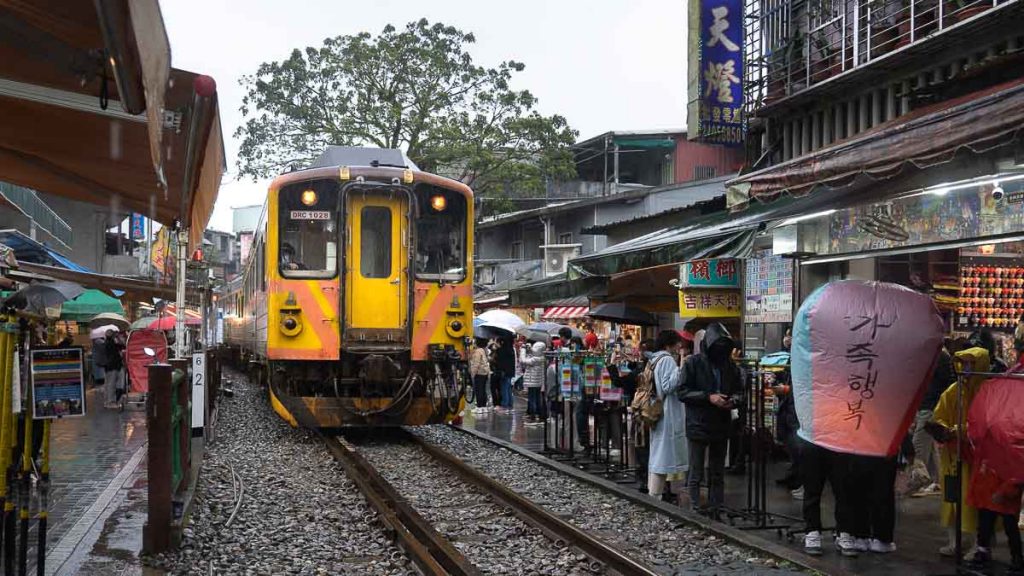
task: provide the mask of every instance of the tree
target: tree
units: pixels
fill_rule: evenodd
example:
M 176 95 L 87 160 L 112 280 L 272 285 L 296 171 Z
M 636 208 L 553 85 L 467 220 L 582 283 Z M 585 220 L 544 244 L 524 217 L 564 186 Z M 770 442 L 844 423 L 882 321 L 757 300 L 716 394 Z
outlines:
M 310 162 L 329 144 L 402 148 L 421 169 L 450 176 L 473 187 L 478 195 L 500 197 L 509 194 L 535 196 L 544 190 L 545 179 L 562 180 L 576 176 L 570 147 L 577 134 L 561 115 L 543 116 L 535 110 L 537 100 L 528 90 L 513 90 L 510 80 L 525 67 L 511 59 L 491 69 L 475 65 L 465 47 L 475 42 L 473 34 L 422 19 L 399 31 L 389 24 L 376 38 L 367 33 L 326 39 L 320 48 L 295 49 L 287 60 L 262 64 L 254 75 L 242 77 L 241 84 L 248 90 L 240 109 L 247 121 L 234 134 L 242 139 L 238 163 L 240 174 L 264 178 Z

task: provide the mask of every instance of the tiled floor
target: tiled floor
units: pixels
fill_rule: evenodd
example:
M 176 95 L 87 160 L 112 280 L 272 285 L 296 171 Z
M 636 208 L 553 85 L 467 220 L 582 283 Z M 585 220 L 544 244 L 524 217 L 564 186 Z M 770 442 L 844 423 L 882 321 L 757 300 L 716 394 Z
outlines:
M 87 414 L 84 418 L 64 419 L 53 423 L 51 435 L 51 482 L 47 544 L 47 574 L 54 574 L 67 559 L 84 550 L 89 550 L 99 537 L 106 519 L 123 504 L 128 495 L 128 488 L 145 480 L 145 447 L 147 436 L 144 411 L 121 411 L 103 409 L 101 389 L 92 389 L 87 394 Z M 29 540 L 35 542 L 34 528 Z M 145 508 L 143 504 L 140 513 L 144 519 Z M 33 550 L 29 558 L 36 557 Z
M 940 501 L 938 495 L 922 498 L 898 497 L 897 505 L 896 541 L 899 551 L 889 555 L 865 554 L 853 559 L 843 558 L 832 549 L 827 548 L 823 559 L 838 572 L 885 576 L 956 574 L 956 567 L 951 560 L 940 557 L 936 550 L 945 543 L 945 533 L 938 523 Z M 476 419 L 468 409 L 462 425 L 536 452 L 542 452 L 544 445 L 544 427 L 525 425 L 525 401 L 517 397 L 515 414 L 493 414 Z M 777 486 L 773 480 L 782 474 L 785 462 L 772 464 L 766 489 L 769 512 L 797 519 L 801 518 L 801 502 L 795 501 L 784 487 Z M 727 476 L 726 504 L 739 511 L 747 506 L 748 479 L 744 476 Z M 737 519 L 734 525 L 767 542 L 782 543 L 802 554 L 802 541 L 798 535 L 791 543 L 784 535 L 780 537 L 777 529 L 757 530 L 741 519 Z M 1004 538 L 1000 532 L 994 553 L 998 561 L 1008 562 L 1009 556 Z M 823 500 L 823 519 L 828 526 L 833 515 L 831 495 L 826 494 Z M 802 522 L 781 517 L 776 518 L 776 525 L 791 523 L 794 529 L 800 528 Z M 999 566 L 989 574 L 1003 574 L 1005 566 Z M 638 486 L 635 482 L 621 484 L 635 491 Z M 603 474 L 604 466 L 591 467 L 596 474 Z M 826 547 L 831 545 L 830 538 L 825 538 Z

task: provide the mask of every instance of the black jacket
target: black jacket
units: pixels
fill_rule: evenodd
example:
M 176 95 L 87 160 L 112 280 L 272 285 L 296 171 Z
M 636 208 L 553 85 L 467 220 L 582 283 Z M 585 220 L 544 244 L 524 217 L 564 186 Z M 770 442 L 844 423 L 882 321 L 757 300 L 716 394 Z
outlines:
M 495 352 L 495 366 L 496 370 L 502 373 L 502 376 L 511 378 L 515 376 L 516 369 L 515 348 L 510 344 L 500 346 Z
M 707 328 L 701 347 L 701 352 L 687 358 L 684 362 L 680 375 L 681 380 L 678 396 L 686 406 L 686 435 L 689 439 L 702 441 L 725 440 L 729 436 L 731 420 L 730 410 L 714 406 L 710 401 L 711 394 L 718 393 L 729 396 L 734 402 L 734 407 L 744 404 L 744 387 L 740 368 L 728 358 L 735 346 L 734 342 L 724 326 L 716 322 Z M 716 378 L 712 357 L 724 358 L 718 366 L 720 378 Z M 708 354 L 714 348 L 721 352 Z
M 932 379 L 922 399 L 919 410 L 934 410 L 942 394 L 956 379 L 956 375 L 953 368 L 950 354 L 943 349 L 940 353 L 932 377 Z

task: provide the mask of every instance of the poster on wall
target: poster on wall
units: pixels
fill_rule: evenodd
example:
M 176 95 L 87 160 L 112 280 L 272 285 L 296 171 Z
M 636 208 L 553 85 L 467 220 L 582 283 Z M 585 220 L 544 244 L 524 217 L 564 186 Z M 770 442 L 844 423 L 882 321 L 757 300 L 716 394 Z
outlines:
M 688 92 L 692 95 L 688 107 L 688 133 L 690 138 L 705 142 L 739 146 L 744 140 L 745 123 L 743 108 L 743 87 L 744 71 L 743 48 L 743 4 L 741 0 L 694 0 L 689 3 L 688 22 L 689 36 L 689 67 Z
M 744 277 L 745 323 L 788 323 L 792 321 L 793 277 L 794 272 L 792 259 L 772 255 L 770 250 L 760 251 L 754 258 L 746 260 Z
M 827 243 L 819 242 L 814 251 L 820 255 L 839 254 L 922 245 L 954 240 L 981 238 L 1024 231 L 1024 203 L 1010 201 L 1011 196 L 1024 191 L 1024 180 L 1003 182 L 1004 195 L 1002 200 L 995 200 L 992 184 L 987 184 L 940 194 L 921 194 L 888 202 L 838 211 L 828 220 L 829 231 Z
M 80 417 L 85 415 L 85 403 L 83 357 L 83 349 L 79 347 L 62 348 L 39 348 L 30 351 L 30 383 L 32 391 L 32 401 L 33 419 L 54 419 L 66 417 Z

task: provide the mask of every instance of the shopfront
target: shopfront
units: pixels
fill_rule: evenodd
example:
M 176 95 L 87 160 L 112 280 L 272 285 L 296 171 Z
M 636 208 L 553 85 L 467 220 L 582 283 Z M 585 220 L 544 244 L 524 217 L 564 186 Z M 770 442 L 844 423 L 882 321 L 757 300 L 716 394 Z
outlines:
M 772 231 L 775 251 L 798 259 L 798 270 L 794 277 L 801 300 L 818 287 L 832 280 L 857 279 L 897 283 L 929 295 L 942 315 L 949 338 L 958 338 L 980 328 L 990 329 L 1009 353 L 1011 332 L 1024 312 L 1024 175 L 1006 172 L 994 177 L 930 186 L 887 201 L 793 219 Z

